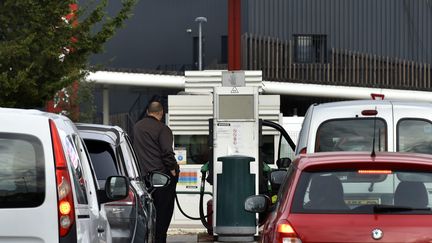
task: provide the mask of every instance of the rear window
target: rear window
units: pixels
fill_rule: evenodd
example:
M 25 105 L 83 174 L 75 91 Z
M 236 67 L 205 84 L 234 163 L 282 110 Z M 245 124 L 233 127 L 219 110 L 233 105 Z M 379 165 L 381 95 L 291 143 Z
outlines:
M 0 163 L 1 167 L 0 172 L 0 208 L 12 208 L 37 207 L 43 203 L 45 196 L 45 164 L 42 144 L 40 140 L 34 136 L 8 133 L 0 133 Z
M 411 171 L 369 170 L 358 170 L 356 171 L 337 171 L 315 172 L 303 172 L 301 176 L 295 192 L 292 212 L 299 213 L 320 213 L 363 214 L 385 213 L 388 214 L 431 214 L 432 173 L 417 172 Z
M 317 131 L 315 147 L 315 152 L 342 151 L 372 151 L 373 138 L 375 135 L 375 151 L 387 151 L 387 132 L 385 120 L 378 118 L 375 119 L 371 118 L 357 118 L 355 119 L 345 119 L 329 120 L 321 124 Z
M 86 147 L 90 155 L 93 166 L 98 180 L 106 180 L 110 176 L 119 175 L 116 164 L 115 159 L 116 158 L 113 149 L 110 144 L 102 141 L 90 140 L 85 140 Z
M 404 152 L 410 152 L 419 153 L 432 154 L 432 124 L 430 121 L 422 119 L 403 119 L 398 122 L 397 129 L 397 151 Z

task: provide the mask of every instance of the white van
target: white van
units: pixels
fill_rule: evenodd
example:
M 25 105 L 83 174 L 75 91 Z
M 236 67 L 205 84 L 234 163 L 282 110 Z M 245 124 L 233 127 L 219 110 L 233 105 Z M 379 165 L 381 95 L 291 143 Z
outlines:
M 110 228 L 106 217 L 102 203 L 122 199 L 128 195 L 128 181 L 125 177 L 117 176 L 109 178 L 105 190 L 99 190 L 96 186 L 95 176 L 84 144 L 72 122 L 67 117 L 33 110 L 27 110 L 0 108 L 0 235 L 0 242 L 24 242 L 28 243 L 35 242 L 63 243 L 76 242 L 82 243 L 87 242 L 111 242 Z
M 335 102 L 311 105 L 306 114 L 300 133 L 295 154 L 334 151 L 372 151 L 372 144 L 375 144 L 375 151 L 387 151 L 412 152 L 432 154 L 432 104 L 428 103 L 392 101 L 388 100 L 360 100 L 356 101 L 351 101 Z

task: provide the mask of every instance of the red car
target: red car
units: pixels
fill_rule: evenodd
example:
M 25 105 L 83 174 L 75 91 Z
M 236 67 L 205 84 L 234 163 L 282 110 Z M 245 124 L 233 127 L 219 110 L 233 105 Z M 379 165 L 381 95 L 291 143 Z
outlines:
M 368 153 L 339 153 L 328 153 L 310 154 L 299 157 L 290 166 L 287 172 L 278 171 L 271 175 L 277 181 L 278 174 L 285 174 L 278 195 L 278 201 L 273 205 L 269 205 L 268 197 L 263 195 L 251 196 L 245 202 L 245 210 L 256 213 L 268 213 L 262 229 L 262 242 L 275 243 L 301 242 L 305 243 L 310 242 L 432 242 L 432 213 L 431 209 L 432 179 L 432 156 L 428 155 L 401 153 L 377 153 L 375 157 Z

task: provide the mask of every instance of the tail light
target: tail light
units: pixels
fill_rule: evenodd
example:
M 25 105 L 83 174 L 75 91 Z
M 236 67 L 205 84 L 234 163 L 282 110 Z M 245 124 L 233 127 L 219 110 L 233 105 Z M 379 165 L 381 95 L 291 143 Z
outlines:
M 364 116 L 376 116 L 378 113 L 378 111 L 376 110 L 364 110 L 360 113 Z
M 358 170 L 358 173 L 361 174 L 392 174 L 392 171 L 390 170 Z
M 59 228 L 59 232 L 61 237 L 66 236 L 69 232 L 73 225 L 75 220 L 74 204 L 72 191 L 71 180 L 68 172 L 67 163 L 58 131 L 54 122 L 51 119 L 49 122 L 50 124 L 51 136 L 53 148 L 55 165 L 56 177 L 57 188 L 58 204 Z
M 106 203 L 105 206 L 134 206 L 135 204 L 135 195 L 132 189 L 130 189 L 129 192 L 128 196 L 125 199 L 116 201 L 110 203 Z
M 280 221 L 277 226 L 276 239 L 278 243 L 301 243 L 302 241 L 300 239 L 292 226 L 288 221 L 284 220 L 282 221 Z

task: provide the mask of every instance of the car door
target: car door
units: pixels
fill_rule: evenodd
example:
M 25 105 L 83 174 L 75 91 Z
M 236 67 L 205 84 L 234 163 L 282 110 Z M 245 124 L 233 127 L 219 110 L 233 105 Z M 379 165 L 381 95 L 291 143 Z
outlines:
M 58 242 L 59 237 L 57 191 L 57 187 L 55 179 L 55 163 L 47 119 L 37 119 L 29 120 L 29 117 L 17 116 L 5 116 L 3 113 L 0 117 L 0 212 L 0 242 L 4 243 L 17 242 Z M 30 121 L 33 126 L 28 126 Z
M 65 137 L 64 143 L 66 158 L 69 164 L 72 184 L 73 189 L 75 194 L 74 199 L 76 213 L 77 231 L 77 236 L 78 242 L 95 242 L 93 235 L 91 221 L 91 212 L 89 207 L 88 194 L 87 184 L 88 178 L 84 171 L 83 165 L 74 142 L 74 138 L 70 135 Z
M 395 128 L 393 132 L 395 139 L 394 144 L 396 152 L 410 152 L 432 154 L 432 105 L 428 104 L 414 104 L 398 102 L 393 102 L 394 110 L 394 120 Z
M 94 174 L 90 166 L 86 150 L 81 139 L 78 135 L 75 134 L 67 138 L 67 154 L 71 161 L 73 178 L 75 190 L 77 193 L 76 199 L 77 203 L 76 205 L 77 211 L 77 230 L 78 238 L 82 238 L 82 242 L 109 242 L 107 238 L 108 224 L 101 218 L 97 197 L 97 190 L 94 178 Z
M 122 151 L 124 155 L 123 157 L 128 176 L 131 178 L 131 182 L 141 202 L 142 203 L 137 204 L 143 208 L 137 208 L 137 217 L 136 224 L 137 228 L 141 228 L 136 231 L 137 233 L 135 237 L 135 242 L 143 242 L 144 240 L 153 239 L 153 235 L 155 227 L 155 209 L 152 198 L 150 194 L 147 190 L 146 186 L 141 175 L 139 168 L 138 161 L 131 144 L 128 136 L 124 132 L 120 145 Z
M 97 190 L 104 190 L 104 188 L 98 188 L 96 173 L 90 160 L 90 156 L 85 145 L 84 141 L 77 134 L 75 138 L 78 147 L 80 156 L 82 158 L 83 164 L 86 174 L 88 174 L 88 178 L 87 182 L 89 190 L 88 189 L 89 195 L 88 194 L 89 202 L 89 207 L 91 214 L 91 221 L 92 233 L 95 237 L 94 242 L 103 242 L 111 243 L 111 235 L 110 226 L 107 217 L 106 213 L 105 206 L 99 204 L 97 196 Z
M 373 136 L 377 137 L 375 145 L 377 151 L 394 151 L 393 136 L 392 130 L 393 126 L 393 108 L 390 102 L 372 100 L 363 102 L 351 103 L 336 102 L 316 106 L 308 113 L 302 128 L 299 146 L 297 154 L 301 151 L 309 153 L 335 151 L 371 151 Z
M 279 124 L 271 121 L 265 120 L 262 121 L 262 126 L 265 126 L 270 127 L 274 129 L 278 132 L 279 132 L 279 142 L 277 151 L 277 159 L 286 158 L 290 158 L 292 161 L 293 157 L 294 159 L 296 146 L 294 142 L 284 128 Z

